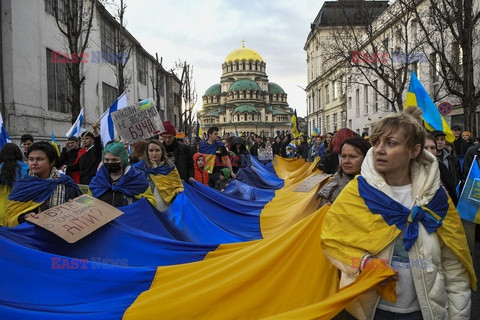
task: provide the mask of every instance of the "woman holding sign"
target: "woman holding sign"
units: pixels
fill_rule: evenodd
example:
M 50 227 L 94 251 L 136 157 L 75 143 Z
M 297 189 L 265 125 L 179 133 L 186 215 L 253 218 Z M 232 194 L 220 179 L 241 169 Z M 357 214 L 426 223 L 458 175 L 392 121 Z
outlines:
M 135 164 L 134 168 L 145 176 L 153 190 L 157 205 L 156 206 L 158 210 L 165 211 L 169 206 L 173 199 L 179 192 L 183 192 L 183 185 L 178 172 L 175 166 L 167 156 L 164 145 L 159 141 L 155 139 L 150 139 L 148 143 L 145 159 Z
M 103 163 L 97 172 L 96 176 L 92 180 L 89 186 L 93 196 L 115 207 L 125 206 L 130 204 L 141 198 L 145 198 L 155 206 L 155 199 L 150 188 L 148 183 L 145 178 L 128 164 L 128 155 L 122 142 L 111 142 L 106 145 L 103 154 Z
M 7 204 L 4 225 L 12 227 L 24 222 L 25 214 L 31 212 L 37 213 L 66 202 L 82 194 L 76 183 L 72 179 L 55 168 L 55 165 L 58 161 L 58 154 L 52 145 L 47 142 L 37 142 L 29 147 L 26 154 L 29 168 L 28 176 L 16 182 L 9 197 Z

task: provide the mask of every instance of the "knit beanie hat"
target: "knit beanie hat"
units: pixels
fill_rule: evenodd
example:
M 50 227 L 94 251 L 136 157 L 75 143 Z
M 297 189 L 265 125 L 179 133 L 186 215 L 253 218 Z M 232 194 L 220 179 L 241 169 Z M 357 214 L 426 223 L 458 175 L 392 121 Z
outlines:
M 229 181 L 231 178 L 230 170 L 227 168 L 222 168 L 220 171 L 220 173 L 224 176 L 226 181 Z
M 165 130 L 161 133 L 161 135 L 166 134 L 172 134 L 174 137 L 176 134 L 176 132 L 175 128 L 171 122 L 167 120 L 168 121 L 164 121 L 163 124 Z
M 123 167 L 127 167 L 128 163 L 128 155 L 123 143 L 121 142 L 113 142 L 108 144 L 107 144 L 104 149 L 102 155 L 102 159 L 103 159 L 106 153 L 110 153 L 115 156 L 121 158 L 121 162 Z

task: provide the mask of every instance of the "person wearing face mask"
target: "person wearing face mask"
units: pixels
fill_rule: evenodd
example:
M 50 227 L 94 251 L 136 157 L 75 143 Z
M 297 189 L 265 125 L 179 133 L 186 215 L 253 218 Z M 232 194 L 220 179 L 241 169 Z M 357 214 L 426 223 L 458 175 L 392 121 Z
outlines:
M 132 168 L 128 163 L 128 155 L 122 142 L 111 142 L 106 145 L 103 151 L 103 163 L 98 170 L 96 175 L 91 181 L 89 188 L 93 196 L 115 207 L 125 206 L 130 204 L 141 198 L 146 198 L 152 205 L 156 205 L 155 199 L 148 183 L 144 176 Z
M 12 227 L 24 222 L 26 213 L 38 213 L 46 210 L 50 208 L 64 203 L 82 194 L 77 184 L 68 176 L 60 172 L 55 166 L 58 161 L 58 156 L 56 151 L 50 143 L 46 142 L 38 142 L 31 145 L 28 149 L 26 154 L 29 168 L 28 172 L 28 176 L 17 181 L 14 185 L 7 202 L 4 223 L 5 226 Z
M 148 142 L 145 159 L 135 164 L 134 168 L 144 176 L 149 182 L 156 200 L 156 207 L 159 211 L 163 211 L 167 210 L 176 195 L 184 190 L 181 178 L 177 169 L 168 156 L 163 143 L 155 139 L 148 140 Z

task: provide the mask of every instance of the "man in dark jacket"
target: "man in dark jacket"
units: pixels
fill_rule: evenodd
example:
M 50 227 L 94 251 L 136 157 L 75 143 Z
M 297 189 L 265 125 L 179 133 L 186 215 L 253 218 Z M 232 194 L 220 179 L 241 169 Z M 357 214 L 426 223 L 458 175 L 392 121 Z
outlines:
M 462 180 L 462 176 L 460 167 L 460 163 L 456 156 L 448 151 L 445 147 L 446 142 L 445 141 L 445 133 L 439 130 L 436 130 L 432 132 L 437 144 L 437 158 L 444 163 L 449 171 L 453 177 L 455 186 Z
M 464 157 L 469 147 L 468 143 L 462 138 L 462 129 L 460 126 L 456 125 L 452 127 L 452 130 L 455 136 L 454 146 L 455 150 L 455 155 Z
M 180 142 L 175 139 L 176 131 L 174 125 L 169 121 L 165 121 L 163 124 L 165 130 L 161 134 L 163 140 L 163 144 L 165 148 L 167 153 L 167 157 L 174 163 L 177 169 L 182 180 L 188 182 L 190 178 L 194 176 L 194 170 L 191 149 L 186 145 Z
M 81 137 L 82 147 L 78 152 L 78 164 L 80 171 L 80 184 L 89 185 L 91 180 L 96 174 L 99 165 L 102 160 L 102 155 L 103 147 L 102 143 L 101 138 L 98 132 L 98 124 L 92 125 L 93 129 L 93 133 L 89 131 L 82 133 Z
M 78 185 L 80 177 L 80 173 L 77 160 L 78 156 L 79 147 L 78 142 L 78 138 L 74 136 L 67 138 L 66 147 L 63 148 L 61 155 L 59 159 L 60 164 L 63 168 L 68 176 L 72 177 L 72 178 Z

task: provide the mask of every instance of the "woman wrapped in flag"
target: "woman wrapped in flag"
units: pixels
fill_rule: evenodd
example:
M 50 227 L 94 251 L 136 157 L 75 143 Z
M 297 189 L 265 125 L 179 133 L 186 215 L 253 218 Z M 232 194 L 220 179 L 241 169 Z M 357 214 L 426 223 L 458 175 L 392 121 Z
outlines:
M 340 288 L 348 285 L 366 268 L 392 268 L 396 274 L 374 289 L 360 295 L 345 309 L 357 319 L 468 319 L 470 315 L 471 299 L 471 288 L 476 289 L 476 279 L 464 231 L 457 211 L 440 182 L 438 162 L 424 147 L 426 133 L 420 121 L 417 107 L 408 107 L 405 112 L 392 115 L 379 120 L 370 137 L 373 146 L 368 152 L 361 169 L 361 175 L 354 178 L 340 194 L 325 217 L 321 232 L 322 246 L 327 256 L 341 272 Z M 390 287 L 396 283 L 396 296 L 390 296 L 381 288 Z
M 52 145 L 47 142 L 36 142 L 29 147 L 26 155 L 29 167 L 28 176 L 16 182 L 13 187 L 7 202 L 4 225 L 12 227 L 24 222 L 26 214 L 31 212 L 38 213 L 50 208 L 64 203 L 82 194 L 76 183 L 72 179 L 55 168 L 55 164 L 58 163 L 58 154 Z
M 144 176 L 149 182 L 153 190 L 157 204 L 156 206 L 159 211 L 163 211 L 167 210 L 176 195 L 184 190 L 180 176 L 175 166 L 167 156 L 166 151 L 163 145 L 159 140 L 153 139 L 149 140 L 144 160 L 134 164 L 134 168 Z
M 123 143 L 119 142 L 110 142 L 105 146 L 102 157 L 103 163 L 90 183 L 89 188 L 93 196 L 101 200 L 106 202 L 115 207 L 126 206 L 142 198 L 146 198 L 151 204 L 155 206 L 156 202 L 149 185 L 144 176 L 132 168 L 128 163 L 128 155 Z

